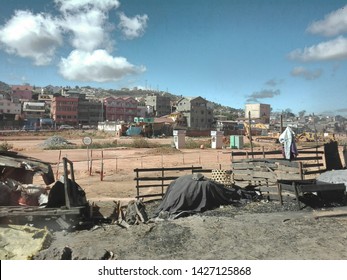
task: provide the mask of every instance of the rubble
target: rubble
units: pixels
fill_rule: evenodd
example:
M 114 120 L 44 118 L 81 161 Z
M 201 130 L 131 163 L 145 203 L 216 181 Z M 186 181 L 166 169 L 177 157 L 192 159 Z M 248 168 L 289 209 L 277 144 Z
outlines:
M 62 137 L 60 136 L 55 135 L 51 137 L 50 137 L 44 141 L 42 145 L 41 145 L 44 149 L 48 149 L 54 147 L 58 147 L 72 145 L 74 144 L 68 141 Z

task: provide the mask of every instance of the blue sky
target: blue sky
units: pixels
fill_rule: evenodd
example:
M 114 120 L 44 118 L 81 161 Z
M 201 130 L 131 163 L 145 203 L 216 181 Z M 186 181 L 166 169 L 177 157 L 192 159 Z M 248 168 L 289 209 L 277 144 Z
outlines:
M 347 2 L 335 0 L 198 0 L 13 0 L 1 0 L 0 19 L 0 81 L 13 85 L 27 83 L 37 86 L 55 85 L 60 86 L 90 86 L 113 89 L 138 87 L 163 91 L 185 96 L 201 96 L 211 101 L 235 108 L 243 108 L 246 103 L 269 103 L 274 111 L 290 109 L 295 113 L 304 110 L 308 113 L 326 113 L 347 115 Z

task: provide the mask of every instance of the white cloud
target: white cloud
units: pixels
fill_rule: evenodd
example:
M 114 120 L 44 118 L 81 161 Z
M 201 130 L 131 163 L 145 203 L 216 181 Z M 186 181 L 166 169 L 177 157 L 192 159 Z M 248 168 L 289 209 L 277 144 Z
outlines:
M 314 22 L 307 27 L 307 31 L 314 34 L 320 34 L 326 36 L 334 36 L 345 33 L 347 32 L 347 5 L 343 7 L 325 16 L 326 17 L 322 20 Z
M 119 13 L 120 22 L 118 26 L 124 35 L 127 39 L 133 39 L 139 37 L 143 35 L 147 26 L 148 16 L 146 15 L 141 15 L 143 16 L 137 15 L 132 18 L 127 17 L 124 13 Z
M 95 9 L 105 11 L 107 11 L 114 8 L 119 8 L 120 4 L 118 0 L 54 0 L 54 1 L 59 7 L 60 11 L 64 12 L 71 11 L 69 12 L 74 12 L 75 11 L 80 12 L 81 9 Z
M 67 58 L 62 58 L 62 59 L 59 65 L 60 72 L 63 77 L 69 80 L 88 82 L 94 81 L 97 82 L 106 82 L 117 81 L 130 74 L 138 74 L 145 71 L 145 66 L 138 67 L 131 64 L 123 57 L 113 57 L 104 50 L 96 50 L 92 52 L 73 50 Z
M 296 67 L 291 71 L 291 75 L 295 77 L 302 77 L 306 79 L 307 80 L 311 80 L 316 79 L 320 77 L 322 73 L 322 70 L 320 69 L 314 70 L 316 71 L 311 71 L 305 68 L 300 66 L 301 67 Z
M 109 15 L 112 9 L 117 9 L 120 5 L 119 0 L 54 0 L 59 13 L 55 16 L 51 14 L 34 14 L 29 11 L 16 11 L 14 15 L 4 26 L 0 26 L 0 47 L 10 54 L 32 59 L 36 65 L 46 65 L 52 62 L 58 47 L 64 46 L 64 50 L 70 47 L 68 58 L 62 58 L 58 66 L 62 76 L 69 80 L 79 81 L 100 82 L 116 81 L 130 74 L 136 74 L 144 72 L 146 67 L 132 65 L 125 57 L 111 55 L 116 42 L 111 33 L 117 26 L 109 20 Z M 121 13 L 119 26 L 129 39 L 143 35 L 148 21 L 147 15 L 130 18 Z M 67 45 L 63 40 L 69 40 Z
M 63 27 L 66 32 L 71 31 L 73 35 L 71 39 L 71 43 L 74 48 L 81 50 L 91 51 L 97 49 L 101 47 L 109 48 L 112 44 L 106 31 L 107 31 L 105 27 L 106 15 L 102 11 L 98 10 L 89 10 L 84 13 L 76 14 L 72 15 L 68 13 L 65 17 L 61 22 L 61 26 Z
M 293 51 L 289 54 L 289 58 L 292 59 L 304 61 L 308 61 L 331 60 L 338 60 L 347 58 L 347 38 L 340 36 L 338 38 L 329 41 L 323 42 L 313 46 L 304 48 L 303 50 L 299 49 Z
M 5 25 L 0 28 L 0 41 L 6 52 L 17 55 L 21 57 L 29 58 L 33 59 L 35 65 L 45 65 L 50 63 L 55 53 L 57 47 L 61 45 L 63 41 L 61 31 L 58 24 L 50 15 L 44 14 L 39 14 L 35 15 L 28 11 L 16 11 L 14 15 Z

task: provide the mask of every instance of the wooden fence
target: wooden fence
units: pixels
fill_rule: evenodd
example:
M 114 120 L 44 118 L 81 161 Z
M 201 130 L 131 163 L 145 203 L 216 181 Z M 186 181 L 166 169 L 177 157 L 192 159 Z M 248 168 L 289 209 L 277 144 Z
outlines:
M 242 151 L 231 151 L 231 168 L 234 180 L 237 181 L 248 181 L 264 179 L 275 182 L 280 179 L 284 180 L 303 180 L 325 171 L 324 154 L 324 150 L 319 149 L 318 148 L 303 149 L 299 150 L 298 156 L 292 160 L 285 160 L 282 156 L 282 151 L 278 150 L 272 151 L 256 151 L 252 152 Z
M 197 172 L 202 173 L 213 171 L 210 169 L 204 169 L 200 166 L 193 166 L 189 167 L 157 168 L 140 168 L 134 169 L 136 176 L 134 179 L 136 182 L 137 195 L 136 196 L 137 199 L 141 198 L 156 197 L 163 197 L 167 188 L 171 182 L 175 180 L 179 177 L 188 173 L 186 172 L 193 173 Z M 144 189 L 148 190 L 146 194 L 141 193 L 141 190 L 145 190 Z M 158 191 L 153 191 L 152 188 L 156 189 Z

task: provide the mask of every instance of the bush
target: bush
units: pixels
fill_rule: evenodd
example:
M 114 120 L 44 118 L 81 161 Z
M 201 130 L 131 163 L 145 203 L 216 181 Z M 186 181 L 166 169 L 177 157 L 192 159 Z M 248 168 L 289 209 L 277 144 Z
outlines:
M 5 141 L 1 143 L 0 146 L 0 151 L 8 151 L 12 149 L 13 147 L 13 145 L 8 143 L 9 142 Z
M 156 144 L 150 143 L 146 139 L 142 138 L 135 138 L 134 137 L 133 142 L 131 146 L 135 148 L 152 148 L 157 146 Z
M 199 141 L 191 139 L 187 139 L 185 143 L 185 148 L 190 149 L 201 149 L 199 148 L 203 145 L 205 148 L 209 148 L 211 147 L 211 143 L 210 141 L 202 140 Z

